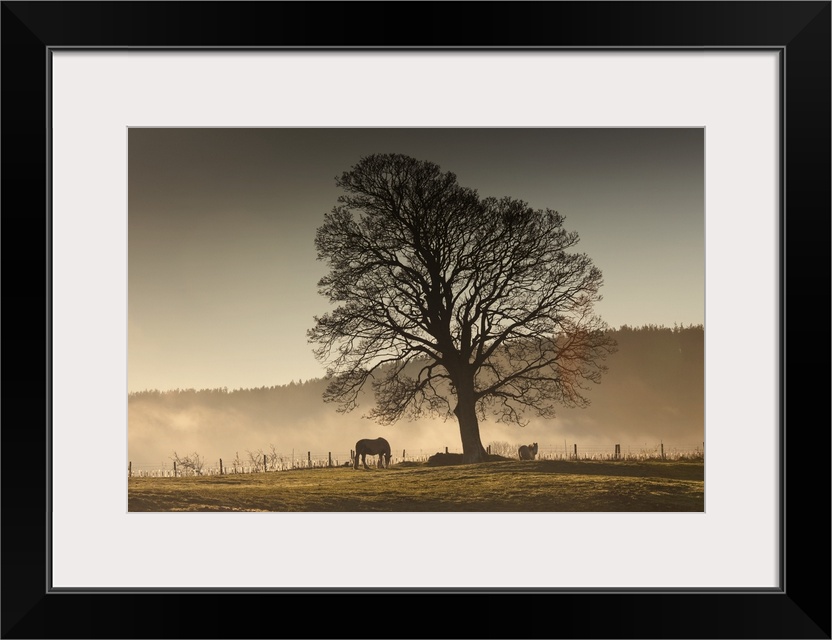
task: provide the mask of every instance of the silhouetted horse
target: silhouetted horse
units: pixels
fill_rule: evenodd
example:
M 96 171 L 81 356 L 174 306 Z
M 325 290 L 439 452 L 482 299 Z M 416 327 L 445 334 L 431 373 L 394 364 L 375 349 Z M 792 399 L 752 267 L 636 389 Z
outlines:
M 520 460 L 534 460 L 534 459 L 538 452 L 538 444 L 536 442 L 530 445 L 524 445 L 519 448 L 518 452 Z
M 355 450 L 354 469 L 358 469 L 359 461 L 359 456 L 365 469 L 369 469 L 366 460 L 367 454 L 371 456 L 375 455 L 379 456 L 377 466 L 385 468 L 389 466 L 391 455 L 391 447 L 387 440 L 380 438 L 373 439 L 363 439 L 358 441 L 355 446 Z

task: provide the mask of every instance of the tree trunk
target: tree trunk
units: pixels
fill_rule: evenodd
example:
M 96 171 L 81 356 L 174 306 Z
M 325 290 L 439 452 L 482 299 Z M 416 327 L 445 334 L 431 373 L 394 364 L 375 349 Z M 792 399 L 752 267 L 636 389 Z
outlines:
M 477 463 L 486 461 L 486 452 L 481 442 L 473 390 L 473 379 L 455 385 L 457 394 L 457 404 L 454 412 L 458 419 L 463 450 L 463 463 Z

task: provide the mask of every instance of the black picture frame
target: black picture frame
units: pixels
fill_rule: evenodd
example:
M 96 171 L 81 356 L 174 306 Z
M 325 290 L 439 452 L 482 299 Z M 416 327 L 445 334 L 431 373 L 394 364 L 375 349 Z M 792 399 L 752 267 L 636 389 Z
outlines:
M 3 317 L 2 454 L 1 630 L 3 638 L 421 637 L 590 638 L 830 638 L 830 408 L 829 404 L 830 244 L 830 2 L 393 2 L 3 2 L 2 7 L 2 285 Z M 582 590 L 559 592 L 540 590 L 356 590 L 156 592 L 135 591 L 55 593 L 49 587 L 50 465 L 50 207 L 49 88 L 50 52 L 63 47 L 84 48 L 438 48 L 600 48 L 616 50 L 687 48 L 702 50 L 767 49 L 779 51 L 781 66 L 781 312 L 781 587 L 773 590 Z M 359 615 L 366 608 L 384 611 L 381 621 Z M 306 606 L 318 613 L 308 619 Z

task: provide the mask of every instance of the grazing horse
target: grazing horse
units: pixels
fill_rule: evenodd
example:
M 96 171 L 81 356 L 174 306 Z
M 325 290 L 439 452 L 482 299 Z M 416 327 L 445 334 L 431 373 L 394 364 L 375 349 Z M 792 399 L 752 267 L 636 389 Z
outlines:
M 520 460 L 534 460 L 534 459 L 538 452 L 538 443 L 535 442 L 530 445 L 524 445 L 519 448 L 518 452 Z
M 355 446 L 355 450 L 354 469 L 358 469 L 359 461 L 359 456 L 365 469 L 369 469 L 366 460 L 366 455 L 379 455 L 377 466 L 387 468 L 389 464 L 391 456 L 391 447 L 387 440 L 380 437 L 375 439 L 362 439 L 357 442 Z

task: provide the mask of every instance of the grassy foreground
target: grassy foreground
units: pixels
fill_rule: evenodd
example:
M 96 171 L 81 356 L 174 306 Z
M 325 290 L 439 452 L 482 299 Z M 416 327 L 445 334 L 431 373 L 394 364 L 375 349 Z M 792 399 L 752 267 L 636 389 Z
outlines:
M 420 463 L 403 463 L 387 469 L 357 470 L 347 467 L 302 469 L 278 472 L 177 478 L 129 478 L 128 483 L 128 511 L 213 511 L 336 512 L 388 511 L 411 512 L 687 512 L 704 511 L 704 464 L 700 462 L 649 462 L 553 461 L 539 460 L 491 462 L 473 465 L 430 467 Z

